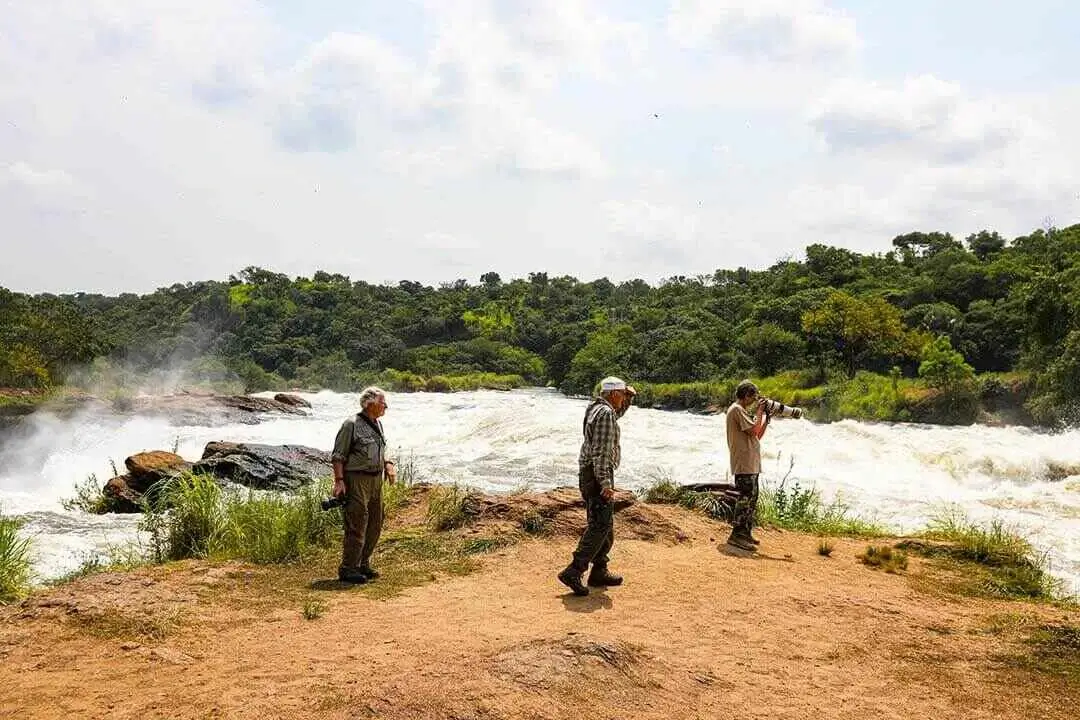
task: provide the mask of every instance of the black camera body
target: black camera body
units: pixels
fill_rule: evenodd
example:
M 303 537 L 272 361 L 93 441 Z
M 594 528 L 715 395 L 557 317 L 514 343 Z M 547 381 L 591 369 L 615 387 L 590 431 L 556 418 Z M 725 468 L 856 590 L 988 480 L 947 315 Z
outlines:
M 320 505 L 323 511 L 328 511 L 334 508 L 343 507 L 346 503 L 346 498 L 345 494 L 340 496 L 335 496 L 325 499 L 320 502 Z

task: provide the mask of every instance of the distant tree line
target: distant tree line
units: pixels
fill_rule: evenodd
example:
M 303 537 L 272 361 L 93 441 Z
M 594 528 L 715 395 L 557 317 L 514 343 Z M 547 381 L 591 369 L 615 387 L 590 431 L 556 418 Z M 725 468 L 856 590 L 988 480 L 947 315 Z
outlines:
M 1011 240 L 985 230 L 960 241 L 945 232 L 914 232 L 895 237 L 887 253 L 863 254 L 821 244 L 806 246 L 803 259 L 784 259 L 763 270 L 718 270 L 710 275 L 672 277 L 655 286 L 638 279 L 617 284 L 603 278 L 588 282 L 536 272 L 510 282 L 489 271 L 474 284 L 461 279 L 433 287 L 410 281 L 378 286 L 327 271 L 298 279 L 253 266 L 226 280 L 178 284 L 145 295 L 21 294 L 0 288 L 0 386 L 41 387 L 64 383 L 72 369 L 103 361 L 138 370 L 213 358 L 253 390 L 288 385 L 348 390 L 387 368 L 420 376 L 490 373 L 519 376 L 529 383 L 552 384 L 569 393 L 588 393 L 599 376 L 616 372 L 645 383 L 688 383 L 799 370 L 821 382 L 870 372 L 946 385 L 964 381 L 971 373 L 1020 372 L 1029 374 L 1035 389 L 1031 403 L 1045 413 L 1061 413 L 1080 397 L 1080 224 L 1063 229 L 1042 229 Z

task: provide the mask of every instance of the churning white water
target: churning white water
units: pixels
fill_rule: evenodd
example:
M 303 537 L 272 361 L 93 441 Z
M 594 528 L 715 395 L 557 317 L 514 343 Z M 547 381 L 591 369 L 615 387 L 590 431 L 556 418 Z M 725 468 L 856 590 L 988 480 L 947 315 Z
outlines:
M 1080 430 L 1051 435 L 1023 428 L 947 427 L 843 421 L 831 425 L 784 419 L 774 421 L 764 439 L 764 484 L 775 484 L 785 475 L 804 486 L 815 485 L 829 501 L 839 494 L 855 513 L 907 532 L 919 528 L 949 504 L 957 504 L 974 520 L 998 518 L 1025 534 L 1051 561 L 1053 570 L 1075 592 L 1080 591 L 1080 475 L 1049 481 L 1050 467 L 1080 467 Z M 90 555 L 135 537 L 137 520 L 134 516 L 94 516 L 62 510 L 60 499 L 71 496 L 74 484 L 93 472 L 101 482 L 111 476 L 110 458 L 121 468 L 125 456 L 144 450 L 177 448 L 180 456 L 196 461 L 209 440 L 307 445 L 329 450 L 341 420 L 356 410 L 357 396 L 326 392 L 304 395 L 313 405 L 310 417 L 268 416 L 260 424 L 178 428 L 161 419 L 92 415 L 63 421 L 46 415 L 32 416 L 31 435 L 0 450 L 0 504 L 6 514 L 23 514 L 29 519 L 24 532 L 33 537 L 38 577 L 45 580 L 74 568 Z M 508 490 L 527 483 L 536 490 L 563 484 L 576 485 L 576 463 L 584 402 L 545 389 L 508 392 L 485 391 L 453 394 L 392 394 L 384 422 L 390 445 L 403 460 L 411 458 L 421 479 L 439 482 L 458 482 L 488 490 Z M 722 417 L 632 408 L 622 420 L 623 462 L 616 480 L 621 487 L 640 488 L 663 474 L 680 483 L 725 479 L 728 464 Z

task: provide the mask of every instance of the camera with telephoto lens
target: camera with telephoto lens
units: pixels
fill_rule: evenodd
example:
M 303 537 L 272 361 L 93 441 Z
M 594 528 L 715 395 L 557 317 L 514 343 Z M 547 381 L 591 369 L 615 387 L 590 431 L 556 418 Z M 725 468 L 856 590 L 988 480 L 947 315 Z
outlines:
M 787 405 L 777 401 L 767 398 L 763 398 L 760 403 L 762 410 L 768 414 L 797 419 L 803 418 L 803 411 L 801 408 Z
M 334 508 L 343 507 L 346 503 L 346 498 L 345 494 L 340 496 L 335 496 L 322 500 L 320 504 L 323 511 L 328 511 Z

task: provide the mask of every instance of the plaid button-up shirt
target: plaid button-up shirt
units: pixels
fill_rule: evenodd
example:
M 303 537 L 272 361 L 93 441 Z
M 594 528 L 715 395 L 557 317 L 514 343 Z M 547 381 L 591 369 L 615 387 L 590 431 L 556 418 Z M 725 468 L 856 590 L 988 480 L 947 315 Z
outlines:
M 614 471 L 619 465 L 621 452 L 620 443 L 620 429 L 618 425 L 618 415 L 612 406 L 604 398 L 598 398 L 591 403 L 586 410 L 583 426 L 584 437 L 579 456 L 579 466 L 584 467 L 591 465 L 597 480 L 603 488 L 614 488 Z

